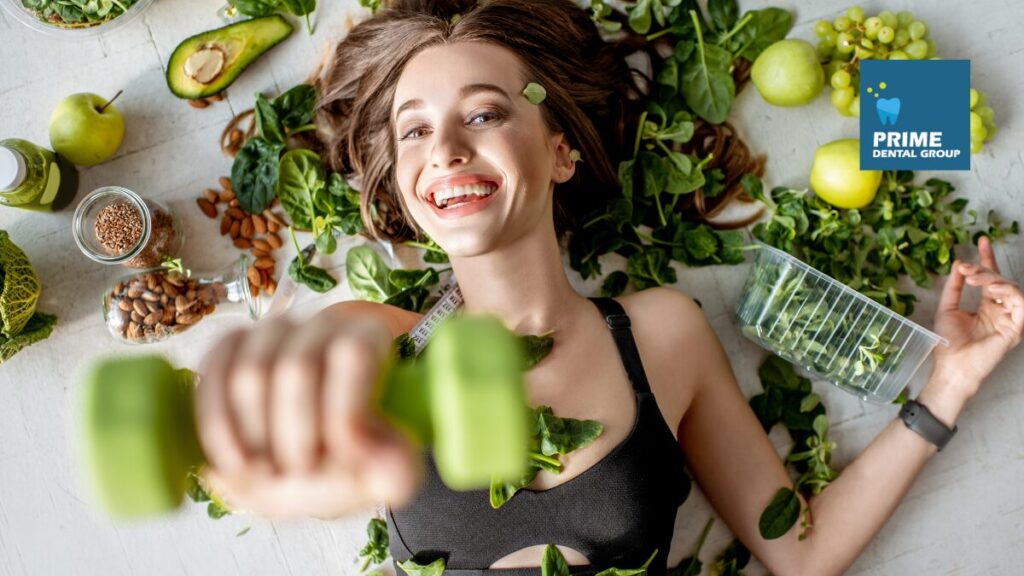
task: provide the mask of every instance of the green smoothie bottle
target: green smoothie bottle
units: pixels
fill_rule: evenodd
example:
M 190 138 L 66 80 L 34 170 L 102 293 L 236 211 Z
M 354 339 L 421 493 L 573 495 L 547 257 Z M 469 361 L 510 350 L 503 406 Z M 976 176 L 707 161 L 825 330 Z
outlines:
M 48 211 L 58 210 L 70 203 L 76 193 L 78 181 L 77 171 L 73 165 L 55 153 L 24 140 L 12 139 L 0 140 L 0 205 L 12 206 L 29 210 Z

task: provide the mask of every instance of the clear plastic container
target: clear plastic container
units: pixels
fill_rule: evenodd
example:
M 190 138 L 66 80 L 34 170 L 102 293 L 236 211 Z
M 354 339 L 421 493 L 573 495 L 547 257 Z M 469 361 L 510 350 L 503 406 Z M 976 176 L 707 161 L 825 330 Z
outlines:
M 0 4 L 15 20 L 28 27 L 48 35 L 65 40 L 78 40 L 95 37 L 112 32 L 124 26 L 136 18 L 151 4 L 154 0 L 138 0 L 124 12 L 110 19 L 87 23 L 86 22 L 70 24 L 57 23 L 46 20 L 35 11 L 25 6 L 22 0 L 0 0 Z
M 935 346 L 949 344 L 945 339 L 809 266 L 787 253 L 759 242 L 760 248 L 737 309 L 737 319 L 742 332 L 749 338 L 783 358 L 865 400 L 880 403 L 893 402 Z
M 215 313 L 232 313 L 245 314 L 255 321 L 262 315 L 261 301 L 250 285 L 246 272 L 252 258 L 244 254 L 224 270 L 214 273 L 187 273 L 160 268 L 137 272 L 119 279 L 104 294 L 102 302 L 102 314 L 109 331 L 115 338 L 129 343 L 142 344 L 161 341 L 183 332 Z

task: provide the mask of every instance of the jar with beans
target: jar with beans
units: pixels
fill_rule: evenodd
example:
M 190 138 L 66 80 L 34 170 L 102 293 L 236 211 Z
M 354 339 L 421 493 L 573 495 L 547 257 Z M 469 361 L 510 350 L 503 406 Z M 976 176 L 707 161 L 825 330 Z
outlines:
M 113 336 L 123 341 L 140 344 L 156 342 L 188 330 L 214 313 L 241 312 L 256 320 L 261 314 L 261 301 L 250 285 L 247 273 L 251 258 L 244 254 L 223 272 L 205 275 L 163 268 L 145 270 L 119 279 L 103 296 L 102 312 L 106 325 Z
M 79 204 L 74 216 L 74 235 L 76 243 L 84 254 L 92 260 L 107 264 L 121 264 L 133 268 L 153 268 L 159 266 L 164 258 L 176 255 L 181 249 L 184 239 L 180 225 L 169 209 L 159 202 L 143 198 L 131 190 L 115 186 L 108 186 L 93 191 Z

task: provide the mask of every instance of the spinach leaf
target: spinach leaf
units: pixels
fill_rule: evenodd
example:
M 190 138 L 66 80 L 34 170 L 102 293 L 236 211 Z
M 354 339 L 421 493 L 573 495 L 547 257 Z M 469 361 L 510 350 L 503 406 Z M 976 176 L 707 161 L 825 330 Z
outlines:
M 570 569 L 563 556 L 557 547 L 549 544 L 545 548 L 542 560 L 541 568 L 542 576 L 570 576 Z
M 276 194 L 279 170 L 279 156 L 285 145 L 278 143 L 272 143 L 260 137 L 255 137 L 247 141 L 238 152 L 233 162 L 231 173 L 231 179 L 240 207 L 250 214 L 260 214 L 268 207 Z
M 693 555 L 682 560 L 676 567 L 668 569 L 667 576 L 700 576 L 703 566 L 699 556 L 714 523 L 714 518 L 709 518 L 702 532 Z
M 681 92 L 687 104 L 695 113 L 711 123 L 718 124 L 726 120 L 731 109 L 735 94 L 735 84 L 730 71 L 732 64 L 732 56 L 727 50 L 712 44 L 706 44 L 698 27 L 697 36 L 698 41 L 696 54 L 685 63 L 682 69 L 682 78 Z M 696 11 L 690 11 L 691 17 L 696 24 L 698 18 Z
M 742 576 L 742 569 L 749 563 L 750 557 L 750 553 L 740 541 L 736 539 L 722 552 L 710 569 L 710 574 L 716 576 Z
M 350 249 L 346 256 L 346 273 L 352 293 L 355 297 L 376 302 L 384 302 L 390 295 L 388 279 L 389 268 L 378 254 L 371 248 L 367 246 L 359 246 Z
M 553 332 L 549 332 L 541 335 L 524 335 L 520 337 L 526 351 L 526 370 L 528 370 L 545 358 L 553 348 L 554 340 L 552 336 Z
M 671 267 L 669 259 L 661 248 L 651 247 L 637 252 L 628 258 L 626 272 L 632 283 L 639 290 L 663 285 L 674 284 L 677 280 L 675 269 Z
M 708 0 L 708 10 L 713 28 L 720 32 L 725 32 L 731 29 L 737 21 L 739 16 L 739 7 L 736 0 Z
M 318 293 L 324 293 L 332 289 L 337 285 L 337 281 L 325 270 L 307 263 L 304 255 L 308 252 L 312 255 L 312 246 L 305 251 L 300 250 L 294 232 L 294 228 L 289 227 L 289 232 L 297 254 L 289 266 L 288 273 L 292 280 L 299 284 L 304 284 Z
M 280 175 L 277 184 L 277 196 L 295 228 L 307 230 L 312 229 L 315 216 L 313 201 L 316 192 L 325 187 L 324 174 L 319 155 L 308 149 L 294 149 L 288 151 L 281 157 L 279 171 Z
M 312 119 L 317 95 L 315 87 L 307 84 L 298 84 L 275 98 L 273 102 L 273 107 L 283 126 L 291 132 L 298 130 L 308 125 Z
M 602 285 L 600 294 L 604 297 L 615 297 L 621 295 L 625 290 L 629 281 L 629 277 L 624 271 L 615 271 L 608 275 L 605 279 Z
M 285 142 L 285 135 L 277 112 L 272 104 L 261 93 L 256 93 L 255 116 L 255 120 L 259 135 L 268 142 L 282 144 Z
M 611 568 L 598 572 L 596 576 L 646 576 L 648 567 L 658 553 L 658 549 L 655 549 L 642 566 L 638 568 L 625 569 L 621 568 Z
M 790 488 L 786 487 L 779 489 L 759 518 L 759 530 L 762 538 L 769 540 L 778 538 L 786 534 L 796 523 L 800 514 L 801 504 L 797 494 Z
M 737 58 L 743 58 L 752 62 L 770 45 L 786 37 L 792 26 L 792 15 L 786 10 L 774 7 L 764 8 L 746 13 L 752 17 L 745 27 L 732 36 L 726 47 Z
M 546 406 L 542 406 L 535 411 L 541 443 L 541 452 L 547 456 L 558 454 L 565 455 L 573 451 L 584 447 L 600 436 L 603 430 L 602 424 L 594 420 L 581 420 L 570 418 L 561 418 L 554 416 L 552 409 Z
M 410 576 L 440 576 L 444 573 L 446 563 L 444 558 L 438 558 L 438 559 L 426 565 L 420 564 L 411 559 L 404 562 L 396 563 Z
M 389 537 L 386 523 L 383 519 L 377 518 L 372 518 L 368 523 L 367 527 L 368 543 L 360 550 L 359 557 L 366 557 L 360 569 L 360 572 L 365 572 L 370 563 L 377 564 L 383 563 L 389 556 Z
M 231 0 L 231 3 L 241 14 L 252 17 L 258 17 L 267 16 L 272 14 L 278 9 L 279 0 Z
M 304 15 L 308 34 L 312 35 L 313 32 L 309 16 L 316 8 L 316 0 L 281 0 L 281 5 L 285 7 L 291 14 L 301 17 Z
M 333 202 L 333 210 L 332 214 L 335 218 L 334 227 L 346 235 L 356 235 L 363 231 L 363 223 L 361 213 L 359 193 L 348 185 L 338 173 L 332 172 L 328 181 L 327 190 Z

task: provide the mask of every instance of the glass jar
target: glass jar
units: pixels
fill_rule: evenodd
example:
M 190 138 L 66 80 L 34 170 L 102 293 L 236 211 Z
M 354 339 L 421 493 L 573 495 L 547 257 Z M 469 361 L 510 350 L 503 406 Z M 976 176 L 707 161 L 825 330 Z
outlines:
M 73 225 L 75 241 L 83 253 L 94 261 L 109 264 L 122 264 L 128 267 L 148 269 L 158 267 L 164 258 L 176 255 L 182 247 L 184 237 L 178 221 L 167 207 L 156 201 L 143 198 L 134 192 L 123 187 L 109 186 L 95 190 L 85 197 L 76 210 Z
M 141 271 L 121 278 L 103 295 L 102 312 L 105 323 L 114 337 L 125 342 L 141 344 L 161 341 L 187 330 L 214 313 L 246 313 L 253 321 L 260 317 L 262 309 L 259 297 L 254 295 L 246 273 L 252 257 L 244 254 L 220 273 L 198 274 L 160 268 Z
M 40 211 L 51 211 L 58 210 L 68 205 L 74 196 L 78 185 L 77 170 L 70 162 L 53 152 L 25 140 L 12 138 L 0 141 L 0 205 Z

